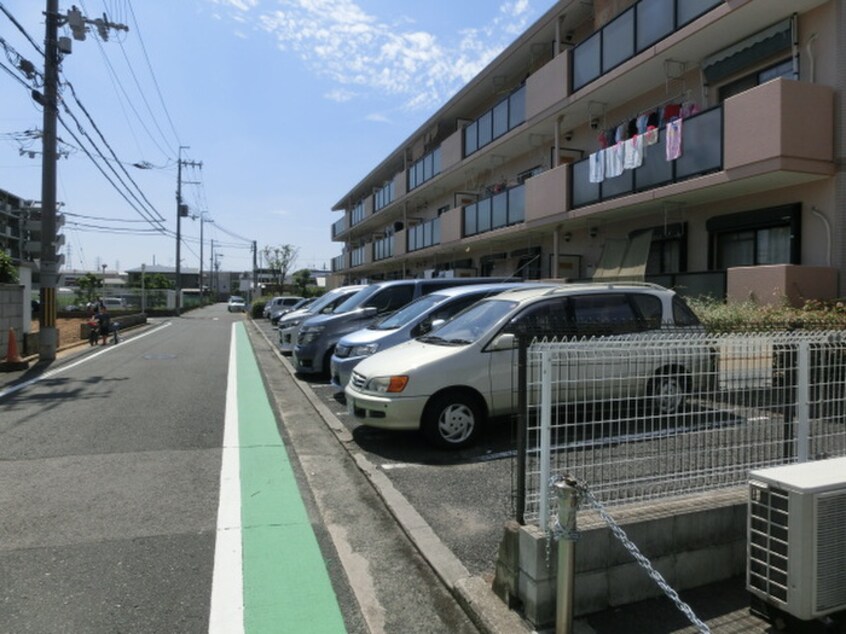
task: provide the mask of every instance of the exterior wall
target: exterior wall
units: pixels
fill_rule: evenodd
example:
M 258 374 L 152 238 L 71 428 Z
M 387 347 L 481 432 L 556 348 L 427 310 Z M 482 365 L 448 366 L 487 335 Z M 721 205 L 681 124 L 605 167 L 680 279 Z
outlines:
M 737 302 L 752 301 L 759 304 L 777 306 L 785 302 L 794 307 L 801 307 L 807 299 L 832 299 L 837 296 L 838 276 L 837 270 L 831 267 L 818 267 L 787 265 L 771 265 L 767 266 L 740 267 L 727 269 L 727 302 Z
M 743 575 L 746 565 L 746 526 L 747 506 L 745 490 L 739 493 L 729 492 L 665 504 L 640 505 L 614 513 L 614 518 L 675 591 L 681 591 Z M 580 512 L 577 519 L 579 538 L 575 545 L 574 616 L 581 616 L 663 595 L 662 591 L 615 538 L 608 527 Z M 522 603 L 525 616 L 534 627 L 541 629 L 555 623 L 558 543 L 553 540 L 548 548 L 547 534 L 532 526 L 520 526 L 515 524 L 506 526 L 493 587 L 503 599 Z
M 526 185 L 526 223 L 531 224 L 535 221 L 552 216 L 559 216 L 566 212 L 567 195 L 569 178 L 568 174 L 569 168 L 565 165 L 544 172 L 527 180 Z
M 24 330 L 24 286 L 16 284 L 0 284 L 0 336 L 0 361 L 6 360 L 8 352 L 9 329 L 13 329 L 19 355 L 23 354 L 24 348 L 23 336 Z
M 821 167 L 829 172 L 833 167 L 833 93 L 829 87 L 791 80 L 777 79 L 724 101 L 724 170 L 729 171 L 744 166 L 751 166 L 771 159 L 792 160 L 809 170 Z M 806 117 L 814 119 L 814 125 L 797 125 Z M 814 166 L 815 162 L 827 163 L 823 166 Z
M 463 158 L 463 139 L 462 130 L 458 129 L 444 140 L 441 145 L 441 156 L 442 170 L 445 171 L 460 163 Z
M 531 119 L 542 112 L 565 98 L 569 84 L 569 70 L 570 58 L 569 51 L 565 51 L 536 72 L 529 76 L 526 82 L 526 113 L 527 119 Z

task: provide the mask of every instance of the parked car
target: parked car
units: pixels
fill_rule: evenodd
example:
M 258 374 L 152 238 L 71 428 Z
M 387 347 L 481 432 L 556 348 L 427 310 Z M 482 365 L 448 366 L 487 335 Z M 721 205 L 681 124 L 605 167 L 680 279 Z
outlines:
M 619 336 L 671 327 L 702 330 L 698 318 L 675 292 L 652 284 L 607 284 L 593 283 L 510 291 L 479 301 L 430 334 L 375 354 L 358 363 L 345 389 L 348 412 L 364 425 L 389 429 L 421 429 L 429 440 L 440 447 L 457 448 L 472 444 L 490 417 L 514 413 L 515 360 L 516 334 L 522 331 L 540 332 L 551 319 L 575 336 L 599 335 Z M 593 368 L 594 389 L 622 390 L 633 396 L 648 396 L 659 413 L 672 413 L 680 408 L 697 368 L 641 368 L 631 373 L 631 359 L 622 357 L 618 367 Z M 647 376 L 650 381 L 633 385 L 625 378 Z M 710 362 L 710 354 L 701 355 L 702 371 Z M 597 376 L 613 376 L 616 380 L 595 382 Z
M 540 285 L 536 283 L 512 282 L 508 283 L 460 286 L 447 288 L 433 292 L 418 299 L 364 328 L 344 336 L 337 342 L 330 364 L 330 376 L 332 385 L 339 391 L 343 391 L 355 366 L 366 357 L 432 331 L 454 315 L 483 298 L 516 288 L 532 288 Z
M 294 310 L 281 317 L 277 324 L 279 350 L 283 353 L 291 353 L 295 347 L 299 329 L 302 322 L 313 315 L 331 313 L 334 308 L 351 296 L 368 285 L 348 285 L 327 291 L 314 302 L 303 309 Z
M 302 374 L 328 374 L 331 356 L 338 340 L 344 335 L 367 326 L 378 318 L 399 309 L 417 298 L 447 287 L 480 283 L 497 283 L 505 280 L 493 278 L 432 278 L 376 282 L 363 289 L 335 308 L 331 314 L 312 316 L 301 325 L 293 355 L 295 370 Z
M 271 313 L 271 321 L 274 326 L 277 325 L 279 320 L 291 312 L 303 308 L 305 308 L 310 304 L 315 301 L 316 298 L 304 298 L 294 304 L 276 309 Z
M 228 301 L 228 305 L 227 308 L 228 312 L 244 312 L 246 309 L 246 302 L 244 298 L 239 296 L 231 296 Z
M 127 307 L 127 303 L 124 298 L 116 297 L 103 297 L 100 301 L 107 309 L 112 310 L 125 310 Z
M 305 298 L 298 296 L 275 296 L 265 306 L 263 310 L 263 315 L 267 318 L 273 321 L 275 316 L 277 321 L 282 312 L 290 309 L 298 303 L 302 301 Z

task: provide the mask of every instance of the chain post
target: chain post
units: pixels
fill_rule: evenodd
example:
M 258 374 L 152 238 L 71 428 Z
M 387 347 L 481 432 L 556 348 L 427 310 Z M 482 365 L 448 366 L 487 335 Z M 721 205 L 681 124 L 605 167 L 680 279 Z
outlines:
M 554 482 L 555 493 L 558 499 L 558 524 L 556 532 L 558 539 L 556 598 L 556 634 L 572 634 L 573 630 L 575 567 L 575 546 L 578 536 L 576 529 L 576 521 L 579 498 L 574 479 L 564 478 Z

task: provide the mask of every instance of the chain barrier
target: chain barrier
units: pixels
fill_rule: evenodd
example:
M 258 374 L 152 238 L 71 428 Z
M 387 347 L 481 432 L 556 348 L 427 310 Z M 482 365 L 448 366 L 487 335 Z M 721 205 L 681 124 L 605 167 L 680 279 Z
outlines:
M 700 620 L 689 606 L 679 597 L 678 593 L 674 590 L 628 537 L 624 531 L 589 489 L 586 482 L 574 478 L 557 475 L 550 479 L 550 489 L 557 482 L 566 479 L 576 490 L 578 494 L 578 502 L 585 498 L 605 522 L 613 533 L 639 564 L 657 584 L 664 593 L 688 619 L 701 634 L 710 634 L 711 631 L 707 624 Z M 560 525 L 557 513 L 550 521 L 549 531 L 551 538 L 556 541 L 565 540 L 576 541 L 579 537 L 579 530 L 571 531 Z M 551 539 L 547 539 L 547 557 L 549 557 Z

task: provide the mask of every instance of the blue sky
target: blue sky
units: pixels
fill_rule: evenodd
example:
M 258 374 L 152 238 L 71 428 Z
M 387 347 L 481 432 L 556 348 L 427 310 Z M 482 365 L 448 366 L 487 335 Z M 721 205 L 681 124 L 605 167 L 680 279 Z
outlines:
M 203 268 L 208 269 L 211 239 L 223 270 L 251 269 L 250 240 L 260 247 L 291 244 L 300 250 L 295 268 L 327 266 L 342 246 L 330 240 L 330 225 L 341 216 L 329 210 L 346 192 L 553 4 L 555 0 L 429 0 L 422 2 L 379 0 L 77 0 L 76 4 L 89 19 L 103 16 L 129 27 L 128 32 L 112 32 L 106 43 L 91 31 L 62 62 L 62 78 L 74 87 L 64 89 L 65 110 L 58 131 L 68 155 L 59 161 L 57 199 L 64 203 L 67 267 L 132 269 L 143 263 L 174 266 L 176 240 L 154 228 L 175 232 L 176 161 L 182 145 L 182 159 L 202 163 L 202 168 L 184 166 L 182 194 L 193 215 L 205 210 Z M 41 199 L 40 142 L 23 133 L 42 129 L 41 113 L 6 53 L 0 63 L 0 188 L 27 199 Z M 0 0 L 0 4 L 41 47 L 44 39 L 44 0 Z M 43 69 L 43 59 L 6 15 L 0 11 L 0 35 L 11 50 Z M 200 220 L 182 220 L 182 267 L 198 267 Z M 80 146 L 110 157 L 97 163 L 116 181 L 115 170 L 125 185 L 112 186 Z M 60 1 L 60 11 L 66 12 L 72 4 Z M 149 164 L 153 169 L 137 169 L 136 163 Z

